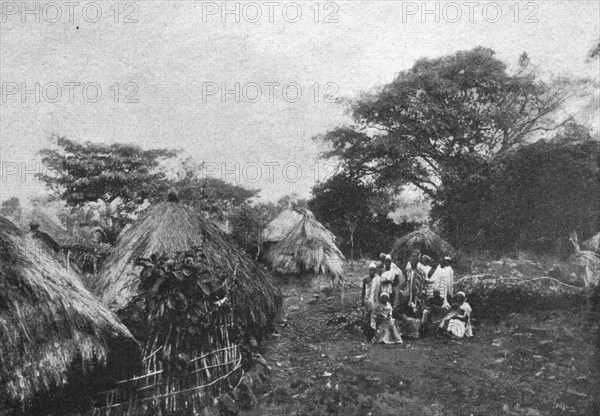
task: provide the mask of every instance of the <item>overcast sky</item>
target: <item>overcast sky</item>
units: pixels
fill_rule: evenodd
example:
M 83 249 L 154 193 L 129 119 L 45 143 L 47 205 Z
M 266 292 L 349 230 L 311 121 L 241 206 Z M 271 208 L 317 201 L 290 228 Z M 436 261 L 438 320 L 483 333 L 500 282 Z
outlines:
M 21 2 L 3 2 L 0 25 L 2 98 L 0 116 L 1 200 L 14 196 L 25 198 L 40 191 L 30 172 L 40 171 L 36 154 L 52 133 L 78 140 L 135 143 L 145 147 L 178 147 L 199 161 L 207 162 L 205 174 L 262 190 L 261 198 L 272 200 L 293 192 L 307 197 L 316 178 L 326 179 L 329 166 L 316 158 L 323 149 L 310 138 L 347 121 L 343 108 L 330 98 L 352 96 L 389 82 L 421 57 L 435 57 L 482 45 L 496 50 L 499 58 L 512 65 L 525 50 L 542 72 L 598 78 L 598 62 L 586 62 L 586 55 L 599 37 L 600 1 L 549 1 L 527 2 L 469 3 L 427 2 L 428 15 L 420 2 L 379 1 L 328 2 L 280 2 L 226 3 L 230 14 L 222 14 L 222 2 L 156 1 L 121 3 L 117 11 L 112 1 L 82 2 L 78 4 L 29 2 L 30 13 L 24 13 Z

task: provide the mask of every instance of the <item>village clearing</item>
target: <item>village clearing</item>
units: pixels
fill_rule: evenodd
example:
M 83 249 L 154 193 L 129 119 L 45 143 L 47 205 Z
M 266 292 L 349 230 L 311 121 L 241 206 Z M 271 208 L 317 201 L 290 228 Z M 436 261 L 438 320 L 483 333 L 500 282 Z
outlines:
M 475 337 L 471 340 L 454 341 L 430 337 L 412 341 L 406 339 L 400 346 L 374 345 L 367 342 L 360 329 L 361 310 L 359 306 L 360 282 L 368 271 L 363 267 L 348 273 L 344 290 L 334 289 L 324 279 L 310 282 L 291 279 L 282 284 L 284 299 L 284 321 L 278 325 L 278 333 L 265 344 L 264 355 L 269 367 L 264 372 L 266 382 L 255 390 L 258 405 L 240 415 L 408 415 L 412 416 L 515 415 L 532 416 L 583 415 L 592 416 L 600 413 L 600 377 L 597 352 L 598 328 L 597 311 L 592 315 L 589 304 L 563 310 L 533 311 L 509 315 L 498 321 L 478 320 L 477 309 L 473 312 Z

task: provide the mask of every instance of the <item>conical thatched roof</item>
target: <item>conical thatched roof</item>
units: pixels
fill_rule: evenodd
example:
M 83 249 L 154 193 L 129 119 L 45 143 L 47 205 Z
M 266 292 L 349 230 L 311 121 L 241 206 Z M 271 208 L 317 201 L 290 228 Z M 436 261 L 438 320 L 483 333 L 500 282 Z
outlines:
M 263 231 L 262 236 L 264 242 L 271 243 L 275 243 L 283 240 L 288 233 L 303 219 L 303 215 L 298 211 L 290 209 L 286 209 L 279 214 L 276 218 L 271 221 Z
M 39 224 L 39 231 L 46 234 L 59 245 L 62 246 L 66 245 L 71 238 L 65 228 L 61 225 L 59 221 L 47 213 L 37 208 L 24 216 L 20 223 L 21 228 L 26 232 L 30 232 L 30 226 L 33 222 Z
M 283 239 L 269 250 L 269 259 L 274 270 L 283 274 L 302 274 L 306 272 L 319 274 L 328 272 L 338 276 L 342 275 L 345 258 L 335 243 L 335 236 L 315 219 L 314 215 L 309 210 L 302 210 L 299 214 L 301 218 L 291 229 Z
M 582 248 L 585 250 L 591 251 L 600 254 L 600 233 L 599 233 L 594 236 L 588 240 L 587 240 L 583 243 Z
M 111 350 L 110 345 L 129 346 L 135 352 L 138 348 L 127 328 L 89 292 L 84 288 L 78 277 L 65 269 L 48 253 L 40 248 L 32 239 L 4 217 L 0 216 L 0 407 L 4 404 L 22 405 L 38 394 L 44 395 L 71 382 L 71 386 L 80 387 L 79 383 L 86 380 L 93 384 L 99 377 L 97 372 L 106 364 L 115 365 L 115 360 L 106 358 Z M 121 359 L 131 360 L 131 355 Z
M 449 244 L 427 226 L 422 226 L 417 230 L 405 235 L 397 240 L 394 244 L 392 250 L 392 258 L 402 269 L 406 264 L 411 254 L 416 249 L 420 250 L 422 255 L 428 255 L 433 258 L 439 259 L 444 256 L 449 255 L 453 255 L 454 250 Z
M 268 275 L 247 257 L 241 249 L 229 242 L 221 230 L 211 222 L 202 217 L 191 208 L 174 200 L 153 205 L 127 230 L 119 237 L 115 249 L 104 264 L 94 291 L 113 311 L 123 309 L 137 293 L 140 280 L 139 275 L 142 268 L 134 265 L 138 258 L 148 258 L 153 254 L 161 252 L 176 252 L 187 251 L 194 247 L 203 246 L 207 257 L 207 261 L 226 265 L 235 281 L 232 300 L 237 320 L 248 326 L 266 327 L 276 317 L 281 300 L 281 294 Z
M 578 251 L 570 256 L 567 262 L 569 272 L 575 276 L 575 283 L 583 284 L 586 287 L 595 286 L 600 283 L 600 256 L 592 251 Z

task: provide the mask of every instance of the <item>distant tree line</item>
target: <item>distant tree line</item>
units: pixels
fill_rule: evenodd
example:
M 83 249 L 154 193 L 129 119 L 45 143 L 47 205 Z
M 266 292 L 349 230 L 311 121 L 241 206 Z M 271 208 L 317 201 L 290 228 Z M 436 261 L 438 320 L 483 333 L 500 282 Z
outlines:
M 315 187 L 311 205 L 320 220 L 329 222 L 338 235 L 349 236 L 353 221 L 357 224 L 353 239 L 366 246 L 388 245 L 393 235 L 399 236 L 401 231 L 376 210 L 385 211 L 389 201 L 380 200 L 382 196 L 395 194 L 409 183 L 421 190 L 432 201 L 431 223 L 458 249 L 491 250 L 501 253 L 521 249 L 565 253 L 568 234 L 574 229 L 585 239 L 598 229 L 598 137 L 592 138 L 586 128 L 576 125 L 570 117 L 561 117 L 560 110 L 575 91 L 568 82 L 546 82 L 538 79 L 525 52 L 513 70 L 497 58 L 491 49 L 480 47 L 435 59 L 421 59 L 390 83 L 349 103 L 348 107 L 353 123 L 333 129 L 318 138 L 331 147 L 323 156 L 339 162 L 340 172 L 328 181 Z
M 437 221 L 444 234 L 455 246 L 470 250 L 483 248 L 500 253 L 522 250 L 566 256 L 573 249 L 568 242 L 569 232 L 576 231 L 582 238 L 589 238 L 600 229 L 600 140 L 592 138 L 587 130 L 578 126 L 571 126 L 550 139 L 524 145 L 493 159 L 475 159 L 464 165 L 464 175 L 446 179 L 432 210 L 432 219 Z

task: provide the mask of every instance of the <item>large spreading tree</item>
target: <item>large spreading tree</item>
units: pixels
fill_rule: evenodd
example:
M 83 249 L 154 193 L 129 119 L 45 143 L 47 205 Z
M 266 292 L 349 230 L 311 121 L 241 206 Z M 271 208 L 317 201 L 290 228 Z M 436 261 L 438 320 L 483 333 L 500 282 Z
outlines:
M 333 129 L 321 138 L 332 146 L 326 156 L 338 159 L 347 176 L 367 179 L 382 187 L 397 187 L 411 183 L 434 198 L 445 180 L 462 174 L 465 164 L 477 158 L 489 158 L 512 149 L 537 133 L 555 129 L 568 120 L 556 120 L 553 116 L 569 94 L 565 90 L 538 80 L 530 66 L 528 57 L 523 53 L 515 70 L 509 71 L 506 64 L 499 60 L 491 49 L 481 47 L 434 59 L 421 59 L 410 69 L 400 73 L 395 80 L 376 92 L 364 95 L 351 104 L 350 111 L 354 124 Z
M 154 196 L 162 189 L 168 186 L 168 180 L 160 167 L 161 161 L 177 156 L 177 151 L 166 149 L 152 149 L 146 150 L 132 144 L 115 143 L 111 144 L 73 141 L 65 137 L 52 137 L 53 147 L 44 149 L 40 152 L 44 169 L 38 177 L 70 207 L 78 208 L 89 202 L 100 200 L 110 204 L 119 197 L 122 202 L 120 206 L 123 213 L 128 214 L 135 212 L 144 201 Z

